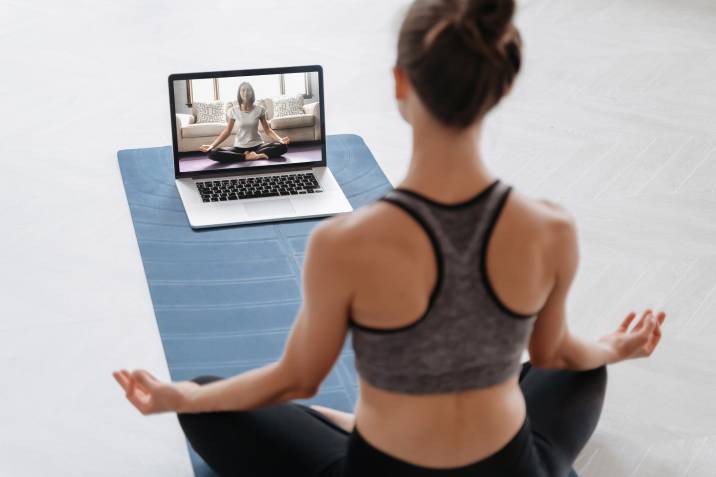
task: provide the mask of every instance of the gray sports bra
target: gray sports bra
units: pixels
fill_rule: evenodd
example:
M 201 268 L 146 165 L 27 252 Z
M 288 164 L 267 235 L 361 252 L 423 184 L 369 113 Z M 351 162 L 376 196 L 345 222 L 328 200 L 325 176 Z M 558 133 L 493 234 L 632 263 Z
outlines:
M 418 222 L 431 240 L 438 265 L 438 276 L 426 310 L 416 321 L 397 328 L 377 328 L 361 325 L 350 318 L 351 336 L 357 370 L 361 377 L 376 387 L 399 392 L 415 394 L 440 393 L 486 387 L 502 382 L 518 372 L 522 353 L 529 340 L 537 312 L 527 315 L 512 311 L 497 297 L 487 277 L 485 262 L 487 246 L 497 219 L 512 188 L 497 179 L 473 198 L 457 204 L 442 204 L 410 190 L 400 188 L 392 189 L 379 199 L 396 205 Z

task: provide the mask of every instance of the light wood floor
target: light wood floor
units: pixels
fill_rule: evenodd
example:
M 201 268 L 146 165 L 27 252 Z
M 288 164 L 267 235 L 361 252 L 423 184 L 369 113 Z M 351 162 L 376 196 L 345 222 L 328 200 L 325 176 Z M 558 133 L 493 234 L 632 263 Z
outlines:
M 379 0 L 232 1 L 114 2 L 0 0 L 0 89 L 3 172 L 0 247 L 0 361 L 3 365 L 3 383 L 0 387 L 0 476 L 191 475 L 184 439 L 173 415 L 143 417 L 130 408 L 109 373 L 116 368 L 144 367 L 166 380 L 168 375 L 116 162 L 116 149 L 167 145 L 171 142 L 166 79 L 169 73 L 317 63 L 325 67 L 327 133 L 360 133 L 394 185 L 405 175 L 410 155 L 410 132 L 395 109 L 391 74 L 399 13 L 407 2 Z M 582 261 L 569 305 L 572 330 L 591 338 L 610 331 L 631 308 L 660 307 L 668 312 L 662 343 L 653 358 L 611 366 L 605 410 L 596 432 L 575 465 L 582 477 L 704 477 L 716 475 L 716 66 L 716 3 L 712 0 L 522 0 L 517 20 L 525 40 L 525 67 L 512 94 L 489 119 L 484 132 L 484 158 L 495 173 L 527 194 L 559 201 L 577 215 Z

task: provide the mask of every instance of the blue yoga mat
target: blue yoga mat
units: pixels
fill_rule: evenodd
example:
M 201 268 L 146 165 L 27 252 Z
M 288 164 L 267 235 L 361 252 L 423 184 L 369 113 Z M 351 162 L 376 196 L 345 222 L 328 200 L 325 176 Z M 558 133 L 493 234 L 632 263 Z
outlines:
M 301 302 L 301 271 L 307 238 L 314 227 L 322 218 L 195 230 L 191 229 L 175 186 L 171 146 L 118 151 L 119 164 L 162 342 L 172 380 L 187 380 L 199 375 L 209 374 L 228 377 L 276 361 L 280 356 Z M 392 188 L 361 137 L 349 134 L 327 136 L 328 164 L 354 209 L 371 203 Z M 349 334 L 339 358 L 314 398 L 296 402 L 319 404 L 352 413 L 357 398 L 358 384 Z M 188 445 L 195 476 L 217 476 Z
M 195 230 L 191 229 L 175 186 L 171 146 L 118 151 L 119 165 L 159 329 L 172 380 L 188 380 L 198 375 L 209 374 L 227 377 L 273 362 L 280 358 L 286 340 L 301 303 L 301 271 L 307 238 L 320 218 Z M 361 137 L 349 134 L 327 136 L 328 164 L 354 209 L 369 204 L 392 188 Z M 323 405 L 351 412 L 356 402 L 358 385 L 349 335 L 339 359 L 314 398 L 297 402 Z M 192 463 L 196 476 L 216 476 L 202 460 L 189 446 Z

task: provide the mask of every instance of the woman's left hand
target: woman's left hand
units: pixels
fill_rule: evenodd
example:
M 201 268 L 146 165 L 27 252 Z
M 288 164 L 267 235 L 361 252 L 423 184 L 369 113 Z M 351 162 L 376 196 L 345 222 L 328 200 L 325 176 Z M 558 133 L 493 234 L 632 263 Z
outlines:
M 115 379 L 125 391 L 127 399 L 144 415 L 165 412 L 182 412 L 186 410 L 187 403 L 200 387 L 200 385 L 191 381 L 173 382 L 162 382 L 145 370 L 140 369 L 130 373 L 126 370 L 116 371 L 112 373 Z
M 283 144 L 289 144 L 290 140 L 288 136 L 281 138 L 280 141 Z

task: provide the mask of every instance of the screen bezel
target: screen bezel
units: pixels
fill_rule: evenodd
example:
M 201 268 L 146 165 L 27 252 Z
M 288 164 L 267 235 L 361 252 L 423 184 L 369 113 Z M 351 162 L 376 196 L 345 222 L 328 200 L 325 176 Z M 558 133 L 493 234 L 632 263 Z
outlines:
M 170 110 L 170 120 L 172 136 L 172 150 L 174 165 L 175 178 L 219 176 L 246 174 L 254 174 L 259 171 L 268 172 L 280 170 L 304 169 L 314 167 L 326 166 L 325 110 L 323 84 L 323 68 L 319 65 L 305 65 L 298 66 L 267 68 L 260 68 L 206 72 L 184 73 L 170 74 L 168 78 Z M 271 166 L 261 166 L 243 167 L 235 169 L 224 169 L 208 171 L 200 171 L 180 172 L 178 152 L 175 110 L 174 81 L 179 80 L 261 75 L 285 73 L 300 73 L 302 72 L 317 72 L 319 83 L 319 108 L 321 139 L 321 160 L 317 161 Z

